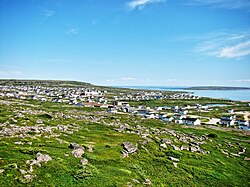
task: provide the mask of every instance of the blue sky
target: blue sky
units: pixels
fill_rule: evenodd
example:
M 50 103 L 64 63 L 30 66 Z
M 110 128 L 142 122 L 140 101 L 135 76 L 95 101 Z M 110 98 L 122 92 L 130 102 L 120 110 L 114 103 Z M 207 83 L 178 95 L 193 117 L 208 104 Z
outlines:
M 0 0 L 0 78 L 39 79 L 76 80 L 102 85 L 136 85 L 169 86 L 216 85 L 250 86 L 250 0 L 104 0 L 14 0 Z

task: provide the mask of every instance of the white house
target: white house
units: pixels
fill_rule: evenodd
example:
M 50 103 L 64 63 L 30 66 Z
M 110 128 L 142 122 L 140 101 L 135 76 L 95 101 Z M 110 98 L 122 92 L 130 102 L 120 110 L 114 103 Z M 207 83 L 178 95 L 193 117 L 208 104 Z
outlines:
M 175 119 L 174 118 L 170 116 L 165 116 L 167 117 L 163 117 L 162 120 L 167 122 L 171 122 Z
M 249 126 L 249 122 L 244 120 L 238 120 L 235 122 L 239 125 L 242 125 Z
M 232 120 L 236 118 L 236 116 L 234 115 L 232 116 L 223 116 L 222 115 L 221 120 Z
M 182 115 L 184 115 L 188 114 L 188 110 L 179 110 L 179 112 L 178 113 Z
M 228 127 L 234 125 L 235 121 L 234 120 L 226 119 L 221 119 L 220 123 L 224 126 Z
M 182 120 L 184 124 L 191 125 L 200 125 L 201 123 L 200 119 L 194 118 L 183 118 Z

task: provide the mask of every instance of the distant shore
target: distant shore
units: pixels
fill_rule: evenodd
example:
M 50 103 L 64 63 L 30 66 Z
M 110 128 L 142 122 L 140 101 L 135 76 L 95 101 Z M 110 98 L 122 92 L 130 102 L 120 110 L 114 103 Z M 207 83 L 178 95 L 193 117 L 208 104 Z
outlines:
M 250 87 L 233 87 L 217 86 L 194 86 L 196 87 L 192 87 L 184 88 L 184 90 L 226 90 L 224 91 L 229 90 L 250 90 Z

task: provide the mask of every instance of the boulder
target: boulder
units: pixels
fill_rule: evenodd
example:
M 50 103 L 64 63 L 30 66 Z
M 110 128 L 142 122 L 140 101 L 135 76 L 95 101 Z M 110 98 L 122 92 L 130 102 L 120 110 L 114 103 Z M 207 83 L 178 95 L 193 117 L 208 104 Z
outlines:
M 84 149 L 80 148 L 77 148 L 75 149 L 71 152 L 74 157 L 81 158 L 84 153 Z
M 122 145 L 125 151 L 131 154 L 132 153 L 136 152 L 137 150 L 137 146 L 135 146 L 130 142 L 123 142 Z
M 37 158 L 36 159 L 39 163 L 44 162 L 46 163 L 47 162 L 53 159 L 48 155 L 46 154 L 37 153 Z

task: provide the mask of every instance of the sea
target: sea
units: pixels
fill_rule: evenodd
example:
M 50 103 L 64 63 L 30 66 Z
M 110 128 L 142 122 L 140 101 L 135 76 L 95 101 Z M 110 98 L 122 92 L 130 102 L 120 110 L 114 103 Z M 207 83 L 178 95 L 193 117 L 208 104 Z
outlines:
M 205 97 L 216 98 L 234 100 L 246 101 L 250 102 L 250 90 L 185 90 L 185 87 L 173 87 L 155 86 L 117 86 L 120 88 L 142 89 L 147 90 L 154 90 L 169 91 L 173 91 L 190 92 L 194 95 L 196 96 Z

